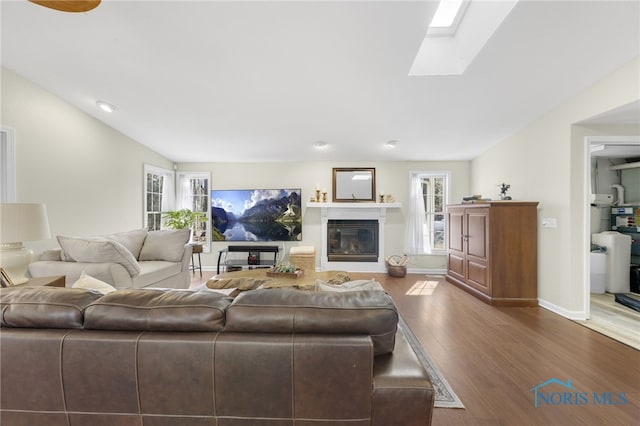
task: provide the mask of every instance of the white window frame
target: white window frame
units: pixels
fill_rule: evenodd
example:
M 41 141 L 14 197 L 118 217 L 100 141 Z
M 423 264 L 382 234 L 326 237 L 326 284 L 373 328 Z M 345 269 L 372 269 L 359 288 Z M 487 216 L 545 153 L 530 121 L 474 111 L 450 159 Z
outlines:
M 194 197 L 200 197 L 204 199 L 203 203 L 204 209 L 199 211 L 205 214 L 207 220 L 203 222 L 205 234 L 204 240 L 195 241 L 203 246 L 203 251 L 206 253 L 210 252 L 211 234 L 211 174 L 208 172 L 200 172 L 180 171 L 176 173 L 176 209 L 182 209 L 186 208 L 195 211 L 194 206 Z M 200 195 L 194 194 L 190 182 L 193 180 L 206 180 L 206 184 L 205 193 Z
M 11 203 L 16 201 L 16 166 L 15 143 L 15 130 L 1 125 L 0 130 L 0 203 Z
M 174 171 L 155 166 L 148 164 L 144 164 L 143 171 L 143 177 L 142 181 L 143 187 L 143 222 L 144 228 L 149 229 L 148 218 L 148 213 L 159 213 L 170 210 L 173 210 L 175 205 L 175 175 Z M 165 177 L 165 181 L 163 184 L 163 188 L 160 211 L 148 211 L 147 198 L 148 193 L 147 184 L 147 175 L 149 173 Z
M 447 245 L 446 236 L 446 206 L 449 202 L 451 174 L 449 171 L 412 171 L 410 174 L 410 188 L 413 188 L 414 179 L 419 179 L 440 178 L 444 179 L 444 184 L 442 206 L 442 211 L 434 211 L 435 204 L 427 199 L 428 196 L 431 200 L 435 195 L 433 192 L 430 194 L 425 194 L 421 191 L 421 196 L 417 199 L 410 199 L 410 205 L 416 205 L 413 203 L 422 203 L 422 208 L 410 208 L 409 214 L 424 214 L 423 218 L 413 217 L 409 217 L 409 220 L 414 222 L 408 226 L 408 232 L 415 232 L 412 230 L 422 228 L 422 245 L 418 244 L 421 248 L 414 248 L 415 244 L 410 243 L 411 236 L 407 235 L 405 249 L 412 254 L 433 254 L 438 255 L 445 254 Z M 435 217 L 440 214 L 442 218 L 441 230 L 435 230 Z M 436 232 L 440 234 L 441 241 L 440 248 L 435 247 Z M 409 198 L 415 197 L 413 189 L 409 189 Z

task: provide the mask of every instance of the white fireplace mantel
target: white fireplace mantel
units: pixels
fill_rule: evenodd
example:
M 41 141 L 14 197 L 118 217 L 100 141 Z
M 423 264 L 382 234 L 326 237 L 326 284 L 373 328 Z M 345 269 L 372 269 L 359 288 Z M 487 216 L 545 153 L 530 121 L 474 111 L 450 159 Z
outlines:
M 321 208 L 321 224 L 322 232 L 321 243 L 322 247 L 321 260 L 321 270 L 342 270 L 356 272 L 384 272 L 386 267 L 384 258 L 385 226 L 386 210 L 390 208 L 401 208 L 401 203 L 371 203 L 367 202 L 339 203 L 330 203 L 308 202 L 307 208 Z M 378 232 L 378 240 L 379 256 L 377 262 L 328 262 L 327 239 L 328 233 L 327 226 L 328 220 L 350 220 L 377 220 L 379 225 Z
M 397 202 L 389 203 L 360 202 L 340 202 L 336 203 L 332 202 L 309 202 L 305 205 L 309 208 L 315 208 L 328 209 L 332 208 L 339 209 L 377 209 L 398 208 L 402 208 L 402 203 Z

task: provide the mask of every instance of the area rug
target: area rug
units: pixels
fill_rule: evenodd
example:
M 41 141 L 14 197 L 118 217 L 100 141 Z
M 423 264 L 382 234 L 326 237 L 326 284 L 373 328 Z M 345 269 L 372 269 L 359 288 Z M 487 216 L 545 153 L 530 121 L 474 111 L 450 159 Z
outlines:
M 403 333 L 408 342 L 413 349 L 421 363 L 429 375 L 435 392 L 435 402 L 434 406 L 437 408 L 465 408 L 458 396 L 455 393 L 422 345 L 403 319 L 402 317 L 399 317 L 398 327 Z

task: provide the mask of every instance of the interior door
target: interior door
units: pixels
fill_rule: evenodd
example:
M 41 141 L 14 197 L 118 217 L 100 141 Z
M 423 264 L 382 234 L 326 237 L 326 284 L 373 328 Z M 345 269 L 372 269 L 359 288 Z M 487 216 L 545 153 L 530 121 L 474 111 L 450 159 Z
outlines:
M 462 281 L 466 280 L 464 252 L 464 228 L 464 209 L 459 209 L 453 208 L 447 210 L 447 226 L 448 234 L 447 267 L 449 275 L 454 277 Z
M 466 217 L 466 261 L 467 283 L 486 293 L 490 293 L 488 274 L 489 233 L 489 208 L 475 208 L 468 211 Z

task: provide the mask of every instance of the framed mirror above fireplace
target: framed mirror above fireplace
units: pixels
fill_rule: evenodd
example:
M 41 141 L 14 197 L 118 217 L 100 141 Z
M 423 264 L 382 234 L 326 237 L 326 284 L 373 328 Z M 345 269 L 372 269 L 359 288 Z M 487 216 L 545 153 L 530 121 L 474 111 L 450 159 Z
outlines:
M 375 174 L 375 168 L 333 168 L 333 185 L 332 192 L 333 202 L 376 202 Z

